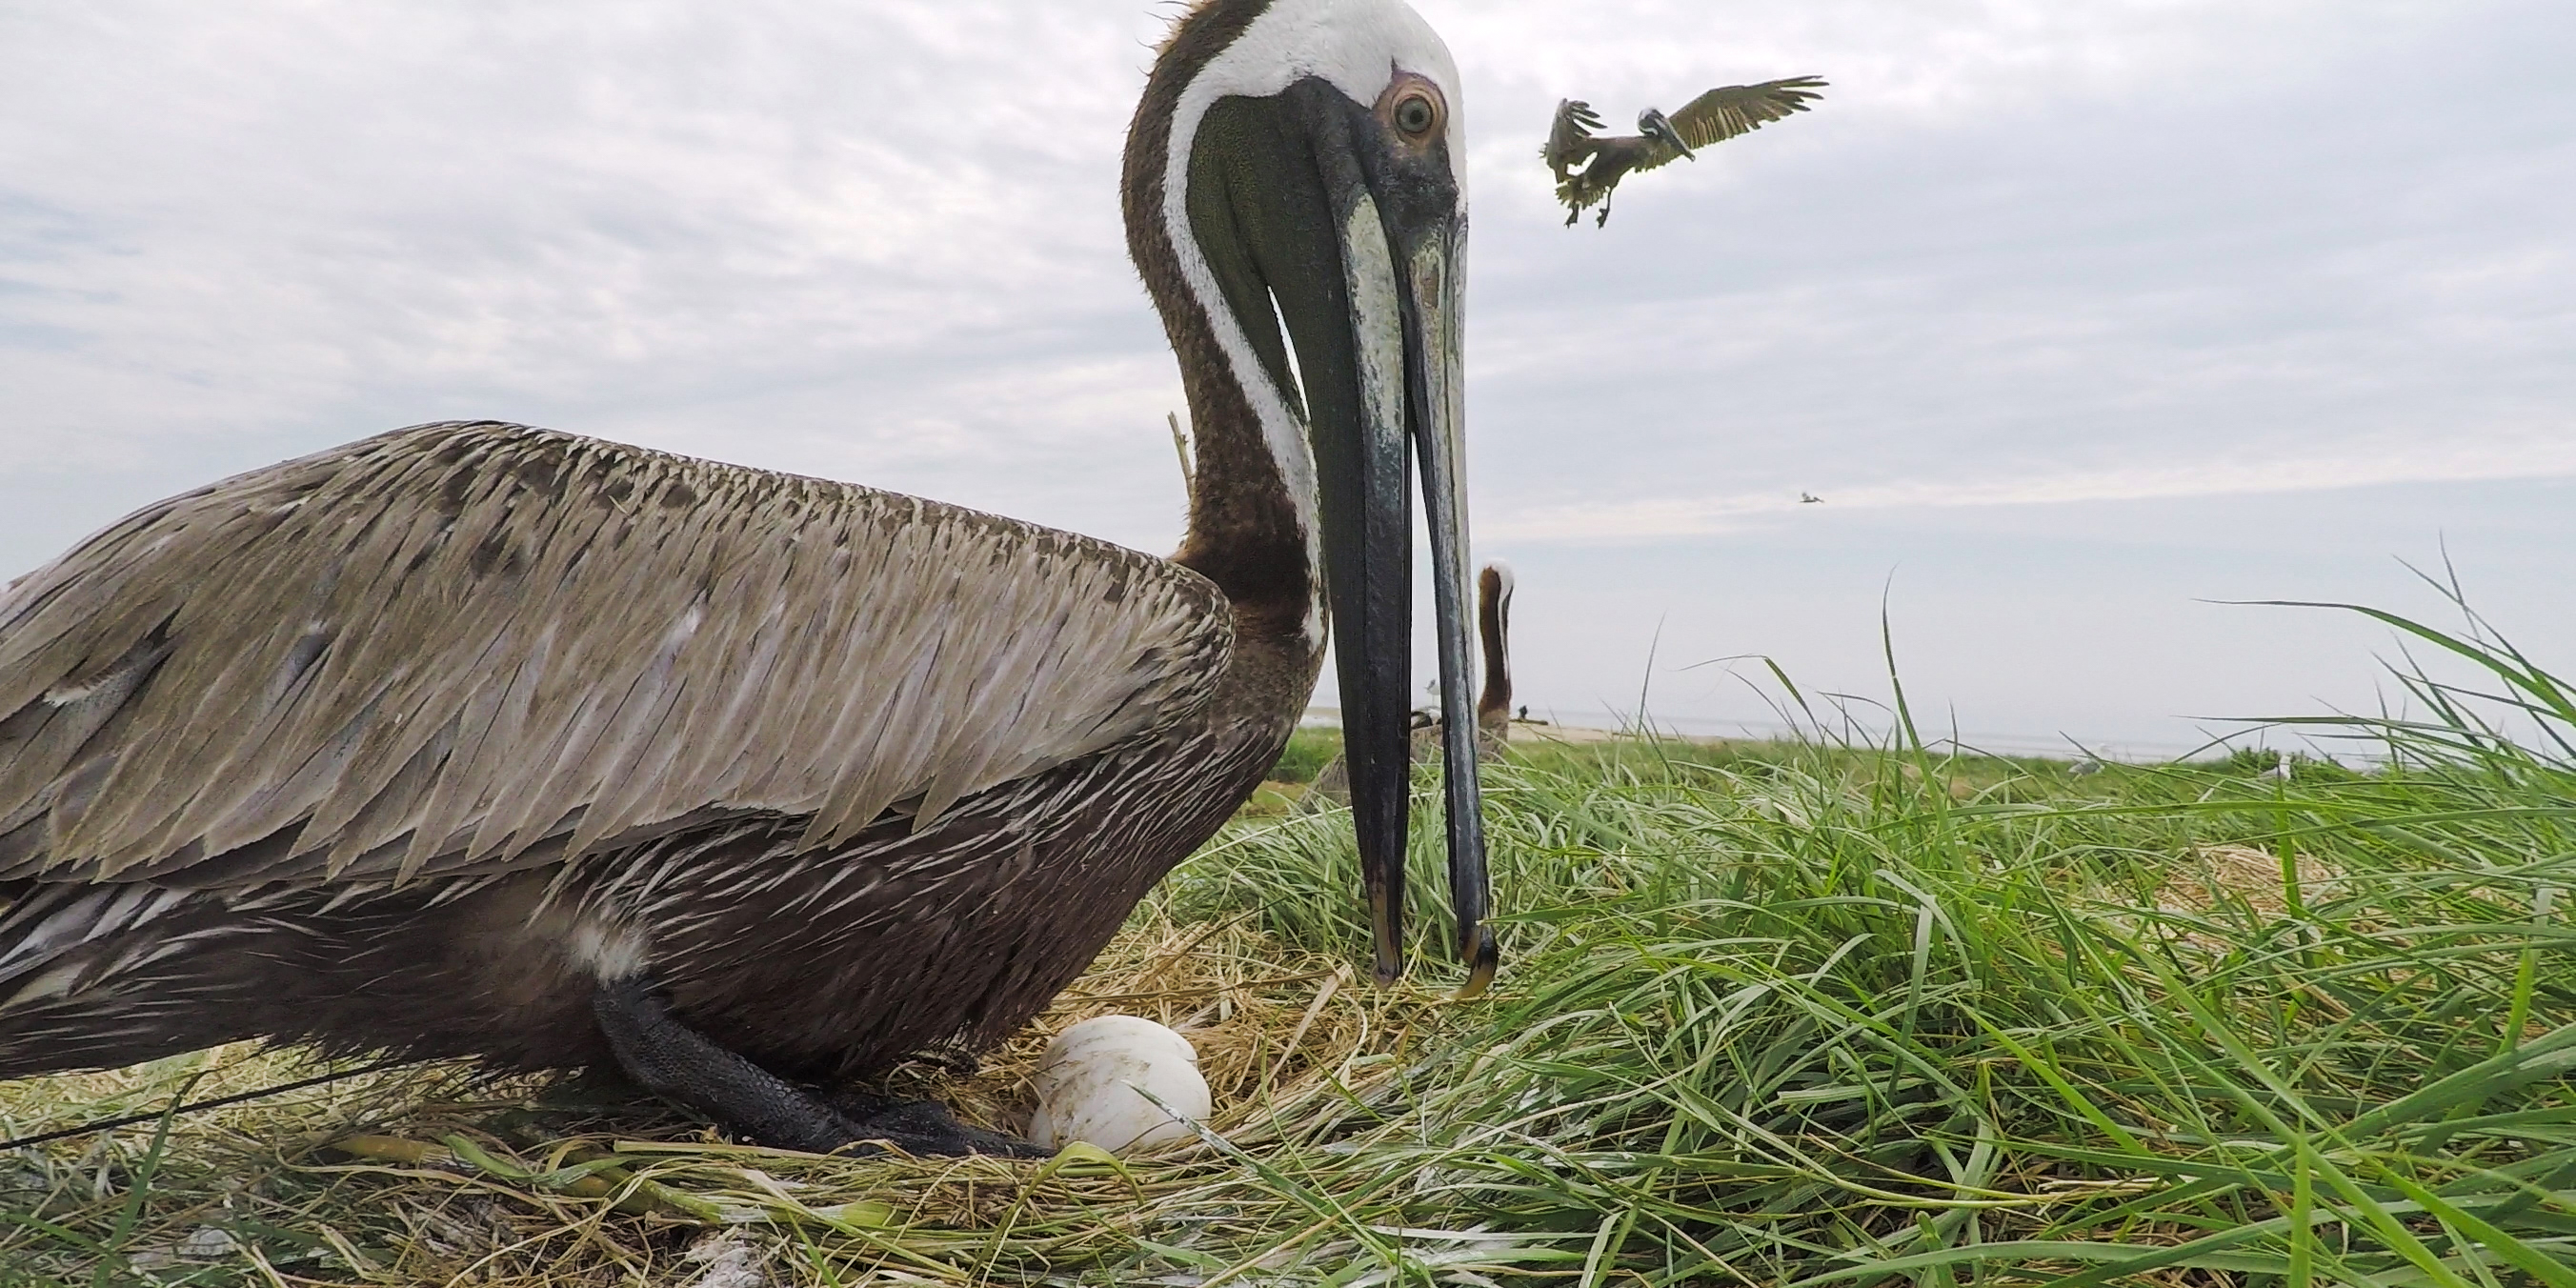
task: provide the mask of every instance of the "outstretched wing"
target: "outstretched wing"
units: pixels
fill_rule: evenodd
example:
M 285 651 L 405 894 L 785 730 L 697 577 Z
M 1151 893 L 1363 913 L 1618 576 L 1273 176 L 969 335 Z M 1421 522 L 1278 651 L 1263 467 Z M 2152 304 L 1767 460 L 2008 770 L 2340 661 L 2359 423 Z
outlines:
M 1222 595 L 1187 569 L 1109 544 L 892 493 L 655 453 L 546 431 L 490 423 L 418 426 L 245 475 L 144 509 L 0 593 L 0 880 L 159 881 L 185 886 L 503 871 L 715 815 L 769 811 L 810 818 L 808 844 L 841 840 L 897 806 L 925 823 L 961 796 L 1088 755 L 1174 722 L 1206 703 L 1233 642 Z
M 1751 85 L 1724 87 L 1705 93 L 1668 117 L 1683 141 L 1695 150 L 1745 134 L 1765 124 L 1808 109 L 1828 83 L 1809 75 Z
M 1575 100 L 1561 100 L 1541 155 L 1561 185 L 1567 181 L 1571 173 L 1592 155 L 1591 131 L 1601 128 L 1602 121 L 1587 103 Z

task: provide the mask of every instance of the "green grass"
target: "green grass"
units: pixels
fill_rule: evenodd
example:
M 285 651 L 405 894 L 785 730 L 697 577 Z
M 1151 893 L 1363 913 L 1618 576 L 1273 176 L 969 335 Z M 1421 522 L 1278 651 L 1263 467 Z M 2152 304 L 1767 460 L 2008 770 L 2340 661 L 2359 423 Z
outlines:
M 2408 671 L 2423 718 L 2345 720 L 2303 732 L 2361 739 L 2383 764 L 2354 770 L 2311 758 L 2276 780 L 2277 754 L 2077 776 L 2046 762 L 1944 756 L 1919 746 L 1616 744 L 1515 750 L 1487 785 L 1506 970 L 1485 1000 L 1445 1000 L 1435 782 L 1420 781 L 1415 982 L 1387 993 L 1368 988 L 1355 858 L 1338 812 L 1238 823 L 1157 890 L 1080 1004 L 1137 1006 L 1155 972 L 1225 967 L 1232 982 L 1155 984 L 1168 1019 L 1194 1018 L 1219 1082 L 1218 1144 L 1113 1171 L 1087 1165 L 1039 1175 L 1003 1163 L 800 1163 L 746 1152 L 666 1158 L 607 1137 L 476 1136 L 517 1151 L 459 1171 L 510 1249 L 444 1259 L 397 1245 L 440 1227 L 390 1219 L 463 1185 L 313 1152 L 347 1123 L 434 1140 L 499 1111 L 446 1089 L 351 1112 L 284 1142 L 132 1132 L 30 1161 L 46 1190 L 0 1226 L 0 1260 L 132 1283 L 102 1249 L 237 1210 L 281 1256 L 372 1226 L 370 1263 L 318 1255 L 292 1272 L 315 1282 L 403 1282 L 472 1270 L 468 1282 L 624 1282 L 661 1273 L 705 1221 L 741 1220 L 780 1282 L 1518 1284 L 1889 1284 L 2576 1285 L 2576 984 L 2563 891 L 2576 881 L 2576 706 L 2567 687 L 2493 639 L 2392 623 L 2488 675 L 2494 699 Z M 239 1262 L 161 1272 L 165 1282 L 270 1283 Z M 597 1199 L 566 1197 L 573 1166 L 627 1168 Z M 646 1178 L 703 1209 L 630 1215 Z M 811 1188 L 763 1199 L 749 1170 Z
M 1340 731 L 1336 728 L 1315 728 L 1301 727 L 1293 733 L 1270 777 L 1272 781 L 1292 783 L 1312 783 L 1327 763 L 1340 754 Z
M 2551 892 L 2576 879 L 2565 828 L 2576 807 L 2576 777 L 2541 765 L 2274 784 L 2214 770 L 2112 770 L 2080 797 L 2054 782 L 2009 777 L 1959 799 L 1952 764 L 1903 754 L 1810 752 L 1703 767 L 1679 751 L 1658 771 L 1504 767 L 1492 792 L 1511 987 L 1491 1005 L 1457 1009 L 1408 1075 L 1311 1140 L 1299 1176 L 1379 1226 L 1510 1232 L 1486 1266 L 1617 1271 L 1622 1282 L 1825 1282 L 2013 1273 L 2099 1283 L 2187 1267 L 2279 1283 L 2576 1283 L 2575 999 Z M 1199 917 L 1248 911 L 1286 944 L 1347 950 L 1362 937 L 1345 843 L 1321 827 L 1288 825 L 1246 837 L 1176 878 L 1174 899 Z M 2249 881 L 2245 854 L 2291 856 Z M 1410 1264 L 1352 1241 L 1342 1255 Z M 1399 1254 L 1417 1263 L 1444 1250 L 1429 1240 Z

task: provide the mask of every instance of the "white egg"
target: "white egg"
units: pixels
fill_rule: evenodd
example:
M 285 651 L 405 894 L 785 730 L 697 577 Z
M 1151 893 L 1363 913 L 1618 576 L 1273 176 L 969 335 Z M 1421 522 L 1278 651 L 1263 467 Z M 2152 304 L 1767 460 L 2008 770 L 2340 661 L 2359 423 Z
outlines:
M 1212 1110 L 1211 1093 L 1199 1070 L 1195 1050 L 1183 1035 L 1158 1023 L 1134 1016 L 1107 1016 L 1078 1023 L 1059 1034 L 1045 1050 L 1034 1078 L 1039 1103 L 1028 1130 L 1032 1141 L 1050 1149 L 1080 1140 L 1121 1155 L 1189 1136 L 1191 1130 L 1136 1092 L 1139 1087 L 1160 1098 L 1173 1112 L 1203 1122 Z

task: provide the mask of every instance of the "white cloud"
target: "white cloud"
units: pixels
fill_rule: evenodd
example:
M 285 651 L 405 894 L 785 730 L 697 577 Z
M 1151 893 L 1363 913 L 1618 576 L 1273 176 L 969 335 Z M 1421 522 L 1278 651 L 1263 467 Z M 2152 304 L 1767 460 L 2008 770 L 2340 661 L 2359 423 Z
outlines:
M 1861 512 L 1963 517 L 1970 509 L 2544 476 L 2569 471 L 2576 320 L 2574 23 L 2554 0 L 1597 0 L 1420 0 L 1471 81 L 1476 219 L 1470 396 L 1480 538 L 1489 545 L 1668 539 Z M 393 0 L 104 1 L 0 7 L 0 516 L 0 574 L 30 564 L 126 509 L 223 473 L 416 420 L 483 414 L 923 492 L 1163 549 L 1175 538 L 1178 481 L 1161 425 L 1179 384 L 1124 255 L 1114 196 L 1120 140 L 1168 5 L 1017 0 L 394 4 Z M 1822 109 L 1628 185 L 1609 229 L 1561 229 L 1534 151 L 1558 96 L 1588 97 L 1615 121 L 1719 82 L 1814 71 L 1835 82 Z M 1595 687 L 1570 643 L 1532 683 Z

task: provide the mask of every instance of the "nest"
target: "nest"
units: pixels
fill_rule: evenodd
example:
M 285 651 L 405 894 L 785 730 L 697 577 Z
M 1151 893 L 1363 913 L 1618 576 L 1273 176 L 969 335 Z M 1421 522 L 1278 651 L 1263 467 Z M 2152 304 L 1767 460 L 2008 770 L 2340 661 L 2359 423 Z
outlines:
M 1110 1264 L 1152 1239 L 1185 1244 L 1225 1218 L 1266 1226 L 1288 1215 L 1253 1155 L 1290 1156 L 1329 1138 L 1395 1076 L 1442 1008 L 1431 989 L 1354 988 L 1346 963 L 1285 950 L 1242 918 L 1183 926 L 1149 905 L 1044 1017 L 981 1061 L 933 1052 L 890 1073 L 884 1090 L 945 1100 L 968 1122 L 1018 1133 L 1034 1104 L 1029 1081 L 1046 1043 L 1063 1027 L 1104 1014 L 1142 1014 L 1190 1036 L 1219 1108 L 1203 1136 L 1125 1161 L 1079 1145 L 1046 1162 L 807 1155 L 735 1144 L 673 1110 L 611 1097 L 580 1078 L 491 1078 L 461 1066 L 385 1069 L 314 1089 L 0 1156 L 0 1209 L 35 1212 L 42 1225 L 0 1223 L 0 1283 L 13 1269 L 86 1280 L 95 1269 L 172 1278 L 196 1268 L 251 1267 L 268 1284 L 445 1282 L 514 1285 L 637 1281 L 735 1288 L 771 1282 L 982 1282 Z M 312 1075 L 319 1067 L 300 1054 L 239 1045 L 110 1073 L 45 1079 L 0 1088 L 0 1136 L 244 1091 Z

